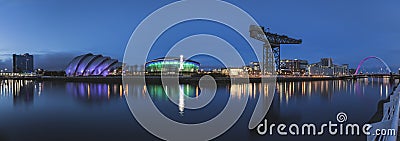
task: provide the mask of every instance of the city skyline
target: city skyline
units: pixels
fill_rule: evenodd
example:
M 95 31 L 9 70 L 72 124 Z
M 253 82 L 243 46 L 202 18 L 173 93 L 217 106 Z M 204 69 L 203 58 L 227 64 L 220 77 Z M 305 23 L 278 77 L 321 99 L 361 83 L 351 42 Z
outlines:
M 0 56 L 0 67 L 11 69 L 11 54 L 20 54 L 29 53 L 35 55 L 35 68 L 46 68 L 52 70 L 63 70 L 71 59 L 78 55 L 87 53 L 102 54 L 115 58 L 122 61 L 124 50 L 131 34 L 139 23 L 154 10 L 174 1 L 149 1 L 140 3 L 125 1 L 117 4 L 110 1 L 71 1 L 41 1 L 37 2 L 23 1 L 0 1 L 0 30 L 4 31 L 0 36 L 0 48 L 2 52 Z M 350 68 L 354 68 L 364 58 L 368 56 L 378 56 L 387 62 L 392 70 L 396 70 L 400 65 L 396 64 L 396 53 L 400 52 L 395 41 L 400 35 L 396 34 L 400 29 L 399 25 L 400 21 L 395 14 L 400 12 L 395 6 L 400 2 L 394 1 L 353 1 L 349 2 L 344 0 L 332 2 L 305 1 L 301 2 L 293 1 L 280 2 L 276 1 L 251 3 L 227 1 L 243 9 L 250 14 L 263 26 L 269 27 L 271 32 L 284 34 L 303 39 L 303 44 L 299 45 L 282 46 L 282 59 L 305 59 L 311 63 L 318 62 L 320 58 L 333 58 L 337 64 L 350 64 Z M 209 32 L 218 25 L 203 25 L 199 28 L 207 31 L 193 31 L 190 33 Z M 224 31 L 219 35 L 228 37 L 232 36 L 229 31 Z M 175 28 L 183 30 L 190 28 L 190 24 Z M 278 15 L 268 10 L 275 11 L 282 11 Z M 161 57 L 158 53 L 150 58 Z M 46 60 L 60 60 L 55 63 Z M 285 7 L 280 7 L 281 3 L 285 3 Z M 171 37 L 177 40 L 182 37 Z M 166 48 L 171 45 L 165 44 Z M 312 11 L 319 11 L 318 14 Z
M 339 64 L 333 61 L 335 58 L 320 58 L 320 61 L 316 62 L 310 62 L 306 59 L 289 59 L 283 58 L 280 62 L 282 66 L 278 71 L 284 71 L 288 69 L 295 69 L 294 72 L 299 72 L 296 69 L 304 69 L 309 68 L 314 65 L 331 67 L 342 66 L 346 66 L 346 70 L 353 69 L 351 70 L 356 70 L 357 67 L 349 67 L 349 64 L 343 63 L 345 64 Z M 386 71 L 396 73 L 395 69 L 391 70 L 384 61 L 375 56 L 371 56 L 364 58 L 358 66 L 361 72 L 365 72 L 363 71 L 374 73 L 382 73 L 383 69 Z M 243 66 L 224 66 L 222 62 L 213 58 L 202 57 L 204 56 L 202 55 L 189 58 L 184 58 L 190 60 L 202 60 L 201 63 L 205 60 L 208 62 L 200 65 L 198 69 L 202 71 L 210 71 L 227 68 L 243 68 L 244 70 L 253 63 L 261 63 L 254 61 L 249 62 Z M 57 70 L 45 69 L 47 67 L 39 67 L 32 64 L 39 64 L 34 61 L 30 62 L 32 66 L 30 66 L 31 70 L 30 72 L 35 72 L 36 70 L 45 71 L 65 71 L 69 69 L 71 65 L 76 64 L 76 58 L 88 55 L 94 55 L 91 53 L 82 54 L 77 56 L 71 57 L 74 58 L 70 60 L 65 64 L 69 64 L 67 66 L 61 69 Z M 11 66 L 8 64 L 0 66 L 1 72 L 15 72 L 16 67 L 15 65 L 16 61 L 14 56 L 26 56 L 26 55 L 30 56 L 32 60 L 34 55 L 27 53 L 23 54 L 13 54 L 13 60 L 11 60 Z M 300 61 L 298 62 L 304 61 L 302 65 L 297 64 L 297 68 L 291 68 L 294 66 L 284 66 L 289 62 L 293 63 L 293 61 Z M 144 64 L 134 64 L 134 66 L 140 67 L 144 67 L 150 62 L 164 57 L 156 58 L 150 60 Z M 113 59 L 113 60 L 121 65 L 124 63 L 119 60 Z M 377 60 L 377 62 L 372 62 L 366 63 L 364 62 L 370 59 L 371 60 Z M 179 58 L 179 57 L 169 56 L 166 58 Z M 330 61 L 324 63 L 324 59 L 329 59 Z M 93 56 L 103 56 L 99 54 Z M 210 66 L 210 64 L 214 64 L 214 66 Z M 185 57 L 181 54 L 180 57 Z M 26 64 L 20 64 L 24 66 Z M 369 65 L 363 65 L 367 63 Z M 61 63 L 66 63 L 64 62 L 58 62 Z M 104 56 L 108 58 L 108 56 Z M 8 66 L 10 67 L 3 67 Z M 42 64 L 45 65 L 47 64 Z M 289 64 L 292 65 L 294 64 Z
M 168 140 L 249 140 L 253 141 L 282 140 L 374 141 L 378 140 L 393 141 L 399 140 L 400 98 L 400 63 L 396 55 L 400 53 L 397 41 L 400 37 L 400 0 L 334 0 L 269 0 L 265 1 L 211 0 L 114 0 L 0 0 L 0 141 L 43 141 L 66 140 L 81 141 Z

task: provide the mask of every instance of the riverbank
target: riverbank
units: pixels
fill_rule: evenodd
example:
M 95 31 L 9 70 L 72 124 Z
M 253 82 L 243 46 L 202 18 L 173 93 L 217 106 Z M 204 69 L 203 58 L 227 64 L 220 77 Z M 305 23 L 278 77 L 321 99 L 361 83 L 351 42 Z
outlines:
M 390 97 L 389 95 L 386 99 L 382 100 L 379 101 L 377 106 L 377 110 L 376 112 L 371 118 L 368 123 L 370 124 L 374 123 L 379 122 L 382 120 L 385 111 L 384 110 L 384 103 L 390 102 Z M 393 88 L 393 89 L 390 93 L 390 95 L 393 95 L 394 91 L 395 91 L 399 84 L 396 84 Z
M 53 81 L 76 82 L 82 82 L 103 83 L 122 83 L 122 76 L 109 76 L 105 77 L 99 76 L 74 77 L 56 76 L 33 76 L 25 77 L 27 76 L 23 77 L 1 77 L 0 79 L 5 80 L 25 80 L 48 81 Z M 297 76 L 279 76 L 275 78 L 277 82 L 287 82 L 310 81 L 315 81 L 334 80 L 338 80 L 351 79 L 351 77 L 319 77 Z M 232 79 L 233 80 L 242 81 L 246 80 L 246 78 L 234 77 L 214 77 L 214 80 L 218 83 L 230 83 Z M 198 76 L 196 77 L 184 76 L 180 76 L 179 79 L 180 83 L 196 83 L 202 78 Z M 161 83 L 161 77 L 159 76 L 146 76 L 146 82 L 151 83 Z M 254 83 L 256 83 L 261 82 L 261 78 L 257 77 L 258 78 L 249 78 L 249 82 Z M 129 78 L 133 80 L 138 79 L 138 80 L 142 78 L 143 77 L 135 76 L 129 76 Z M 174 77 L 169 77 L 172 78 Z

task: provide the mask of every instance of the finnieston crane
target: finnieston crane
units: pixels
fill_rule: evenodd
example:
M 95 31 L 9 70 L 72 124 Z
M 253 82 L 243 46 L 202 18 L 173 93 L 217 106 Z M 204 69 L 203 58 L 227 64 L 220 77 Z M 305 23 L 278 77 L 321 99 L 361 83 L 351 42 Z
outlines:
M 250 37 L 251 37 L 260 41 L 264 42 L 263 51 L 263 75 L 273 73 L 273 71 L 277 71 L 279 75 L 281 66 L 280 63 L 280 45 L 283 44 L 301 44 L 302 40 L 301 39 L 297 39 L 291 38 L 285 35 L 279 35 L 275 33 L 266 32 L 263 26 L 250 25 Z M 273 60 L 275 57 L 275 64 L 276 70 L 273 70 L 274 67 Z

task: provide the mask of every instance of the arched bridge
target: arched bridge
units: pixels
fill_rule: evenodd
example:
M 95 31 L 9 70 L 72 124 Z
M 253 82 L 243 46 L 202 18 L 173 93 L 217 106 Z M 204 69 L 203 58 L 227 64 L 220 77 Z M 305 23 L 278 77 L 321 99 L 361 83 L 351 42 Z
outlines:
M 392 73 L 391 69 L 389 67 L 386 63 L 387 62 L 385 62 L 380 58 L 376 56 L 369 56 L 367 57 L 362 60 L 361 61 L 358 66 L 354 74 L 354 75 L 358 75 L 359 73 L 359 71 L 361 67 L 364 63 L 366 61 L 370 59 L 376 59 L 378 60 L 385 65 L 386 69 L 389 73 L 390 74 Z

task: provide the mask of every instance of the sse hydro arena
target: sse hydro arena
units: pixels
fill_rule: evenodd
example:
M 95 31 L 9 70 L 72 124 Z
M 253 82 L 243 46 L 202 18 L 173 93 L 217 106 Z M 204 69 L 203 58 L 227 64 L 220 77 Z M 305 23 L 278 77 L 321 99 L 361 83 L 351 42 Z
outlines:
M 168 57 L 158 58 L 150 61 L 145 64 L 145 69 L 147 74 L 154 75 L 160 75 L 161 73 L 166 74 L 175 74 L 178 72 L 181 74 L 193 74 L 198 72 L 200 65 L 198 62 L 190 60 L 184 60 L 182 55 L 180 58 L 174 57 Z
M 121 70 L 122 67 L 122 63 L 115 59 L 113 59 L 109 57 L 105 57 L 101 55 L 94 55 L 90 53 L 86 54 L 75 57 L 69 64 L 66 69 L 65 72 L 67 76 L 105 76 L 113 74 L 118 74 L 119 70 Z

